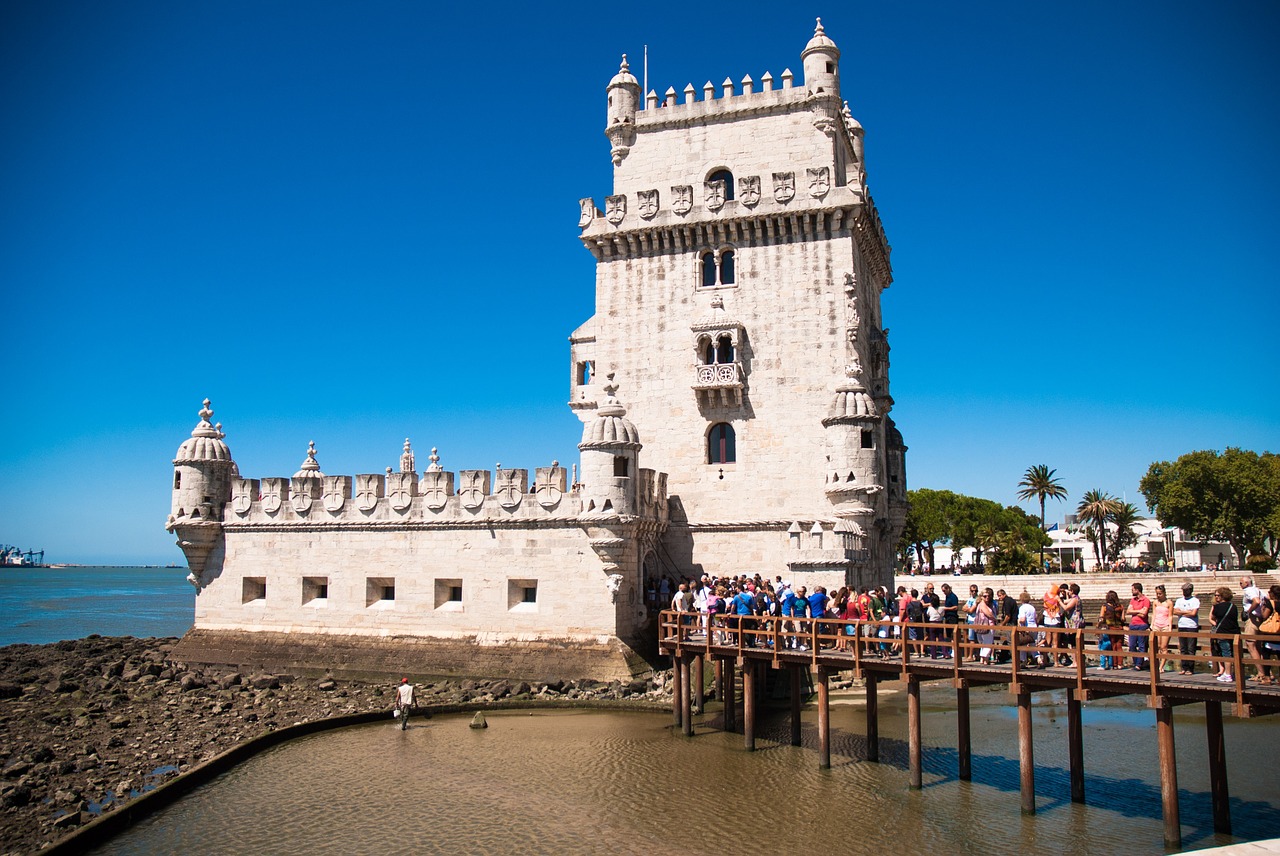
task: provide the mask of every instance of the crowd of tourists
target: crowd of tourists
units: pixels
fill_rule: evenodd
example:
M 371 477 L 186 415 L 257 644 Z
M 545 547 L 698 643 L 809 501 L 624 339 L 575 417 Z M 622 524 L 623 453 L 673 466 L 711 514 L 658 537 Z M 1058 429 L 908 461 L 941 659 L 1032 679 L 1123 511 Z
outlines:
M 1153 654 L 1166 670 L 1192 676 L 1198 664 L 1212 666 L 1217 681 L 1233 682 L 1234 649 L 1256 662 L 1255 673 L 1244 678 L 1271 685 L 1280 677 L 1280 584 L 1263 593 L 1250 576 L 1241 576 L 1239 599 L 1228 585 L 1211 590 L 1211 603 L 1203 604 L 1191 582 L 1181 585 L 1182 596 L 1171 600 L 1164 585 L 1156 585 L 1150 597 L 1141 582 L 1133 582 L 1127 603 L 1114 591 L 1108 591 L 1096 614 L 1082 602 L 1078 583 L 1050 584 L 1038 598 L 1024 589 L 1015 599 L 1004 590 L 970 584 L 964 598 L 948 583 L 926 582 L 921 590 L 900 585 L 892 595 L 886 587 L 843 587 L 832 593 L 822 586 L 813 587 L 745 575 L 726 577 L 706 576 L 677 583 L 666 578 L 649 586 L 648 600 L 681 613 L 680 622 L 711 635 L 716 644 L 736 644 L 740 633 L 743 646 L 772 645 L 775 629 L 783 646 L 805 651 L 813 644 L 838 651 L 858 650 L 866 656 L 885 658 L 900 655 L 905 643 L 916 656 L 944 659 L 955 656 L 955 639 L 965 637 L 964 656 L 979 664 L 1008 663 L 1016 650 L 1021 665 L 1036 668 L 1073 665 L 1078 632 L 1096 626 L 1096 660 L 1086 664 L 1089 668 L 1148 670 Z M 1155 631 L 1209 634 L 1211 661 L 1196 660 L 1200 639 L 1193 635 L 1167 636 Z M 1168 647 L 1175 637 L 1179 647 L 1177 663 Z

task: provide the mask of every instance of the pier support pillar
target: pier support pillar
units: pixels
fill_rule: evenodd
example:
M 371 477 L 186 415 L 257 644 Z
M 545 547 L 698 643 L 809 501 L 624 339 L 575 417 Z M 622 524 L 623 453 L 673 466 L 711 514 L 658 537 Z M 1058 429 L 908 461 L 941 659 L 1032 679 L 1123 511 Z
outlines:
M 957 730 L 958 778 L 962 781 L 970 781 L 972 777 L 971 772 L 970 708 L 969 687 L 963 680 L 956 690 L 957 704 Z
M 801 696 L 803 688 L 801 666 L 789 666 L 788 670 L 790 679 L 790 742 L 792 746 L 802 746 L 802 725 L 801 718 L 802 700 Z
M 682 697 L 683 699 L 681 672 L 681 661 L 679 655 L 673 654 L 672 659 L 672 702 L 673 724 L 677 726 L 681 725 L 682 713 Z
M 1173 706 L 1163 702 L 1156 710 L 1163 822 L 1165 848 L 1181 849 L 1181 839 L 1173 721 Z
M 1024 690 L 1017 693 L 1020 782 L 1021 810 L 1023 814 L 1034 814 L 1036 810 L 1035 797 L 1033 739 L 1031 708 L 1031 692 Z
M 681 686 L 681 731 L 686 736 L 692 736 L 693 732 L 691 703 L 692 699 L 692 691 L 690 671 L 690 658 L 683 656 L 680 660 Z
M 874 675 L 869 675 L 866 679 L 866 727 L 867 761 L 878 762 L 879 758 L 878 747 L 878 683 Z
M 922 788 L 922 756 L 921 733 L 920 682 L 913 676 L 909 676 L 907 682 L 908 712 L 909 788 L 917 791 Z
M 1082 705 L 1074 690 L 1069 690 L 1067 701 L 1069 766 L 1071 801 L 1077 803 L 1085 803 L 1085 790 L 1082 715 Z
M 733 732 L 737 730 L 737 709 L 736 686 L 736 662 L 732 658 L 723 660 L 723 675 L 722 679 L 724 695 L 724 729 L 728 732 Z
M 705 677 L 704 670 L 705 656 L 699 655 L 694 658 L 694 666 L 692 678 L 693 682 L 693 709 L 700 713 L 704 710 L 705 700 Z
M 821 769 L 829 769 L 831 765 L 830 737 L 829 694 L 829 674 L 826 668 L 819 666 L 817 672 L 818 716 L 819 748 L 819 760 Z
M 723 674 L 723 661 L 719 658 L 713 658 L 714 682 L 714 693 L 716 700 L 723 704 L 725 697 Z
M 1208 742 L 1208 763 L 1210 775 L 1214 829 L 1216 833 L 1231 834 L 1232 828 L 1230 811 L 1222 712 L 1222 703 L 1217 701 L 1205 701 L 1206 727 Z
M 758 692 L 757 688 L 758 672 L 757 663 L 744 659 L 742 666 L 743 684 L 743 724 L 744 746 L 747 751 L 755 751 L 755 729 Z

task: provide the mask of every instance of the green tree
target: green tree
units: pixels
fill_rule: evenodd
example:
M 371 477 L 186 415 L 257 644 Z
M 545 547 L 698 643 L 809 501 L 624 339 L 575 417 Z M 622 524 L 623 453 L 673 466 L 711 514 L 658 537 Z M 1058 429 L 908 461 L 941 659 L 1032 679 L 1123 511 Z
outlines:
M 1138 508 L 1134 504 L 1126 502 L 1117 502 L 1108 522 L 1115 528 L 1109 548 L 1108 561 L 1114 562 L 1120 557 L 1124 550 L 1138 543 L 1137 525 L 1142 518 Z
M 1018 485 L 1020 489 L 1017 495 L 1020 500 L 1038 499 L 1040 507 L 1040 525 L 1042 531 L 1045 527 L 1045 504 L 1047 497 L 1060 501 L 1067 498 L 1067 493 L 1059 480 L 1055 478 L 1056 470 L 1042 464 L 1032 466 L 1027 469 Z M 1040 551 L 1040 566 L 1043 567 L 1044 562 L 1043 545 Z
M 1258 453 L 1229 447 L 1221 454 L 1213 450 L 1188 452 L 1172 462 L 1158 461 L 1151 464 L 1139 487 L 1146 501 L 1163 525 L 1178 527 L 1194 538 L 1202 540 L 1221 540 L 1229 543 L 1243 566 L 1251 549 L 1268 542 L 1273 556 L 1277 548 L 1276 537 L 1280 529 L 1280 467 L 1271 453 Z
M 1077 508 L 1077 515 L 1083 521 L 1087 521 L 1086 536 L 1094 541 L 1095 557 L 1101 562 L 1108 558 L 1107 543 L 1107 523 L 1117 508 L 1118 501 L 1105 492 L 1095 489 L 1085 493 Z
M 932 568 L 934 545 L 951 540 L 953 521 L 960 503 L 960 496 L 952 492 L 924 488 L 907 492 L 909 505 L 904 530 L 904 540 L 909 549 L 914 549 L 920 566 L 927 560 Z

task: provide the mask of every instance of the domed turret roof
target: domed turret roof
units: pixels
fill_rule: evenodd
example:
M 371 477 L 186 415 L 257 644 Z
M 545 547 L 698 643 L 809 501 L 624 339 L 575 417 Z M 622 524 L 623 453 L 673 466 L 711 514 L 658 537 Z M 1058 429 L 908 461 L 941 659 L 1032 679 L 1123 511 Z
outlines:
M 579 445 L 580 450 L 597 448 L 618 449 L 640 449 L 641 445 L 638 432 L 634 424 L 625 418 L 626 409 L 615 397 L 617 386 L 613 382 L 613 377 L 611 373 L 604 388 L 607 395 L 606 401 L 597 408 L 595 418 L 585 424 L 582 441 Z
M 802 57 L 814 51 L 820 50 L 832 52 L 838 57 L 839 51 L 835 43 L 827 36 L 821 23 L 821 19 L 817 18 L 816 28 L 814 35 L 808 43 L 802 53 Z
M 209 418 L 214 414 L 210 407 L 210 400 L 206 398 L 199 413 L 201 420 L 193 430 L 190 438 L 183 442 L 177 451 L 174 462 L 217 461 L 231 462 L 232 458 L 228 447 L 223 439 L 225 435 L 221 430 L 221 424 L 211 424 Z
M 877 407 L 861 381 L 861 367 L 856 361 L 846 368 L 846 380 L 839 385 L 824 424 L 834 424 L 852 421 L 871 421 L 878 417 Z
M 302 464 L 300 470 L 293 475 L 293 478 L 309 478 L 320 479 L 325 476 L 320 470 L 316 457 L 315 442 L 310 440 L 308 448 L 307 457 Z
M 626 55 L 623 53 L 619 71 L 610 81 L 608 85 L 610 87 L 621 85 L 628 85 L 639 86 L 639 81 L 630 73 Z

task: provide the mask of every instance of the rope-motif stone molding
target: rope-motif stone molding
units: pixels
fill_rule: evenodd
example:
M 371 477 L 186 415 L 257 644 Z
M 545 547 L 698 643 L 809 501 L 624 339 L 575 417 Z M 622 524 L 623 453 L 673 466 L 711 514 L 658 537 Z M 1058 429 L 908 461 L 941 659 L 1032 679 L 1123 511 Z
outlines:
M 692 531 L 754 531 L 780 529 L 784 532 L 788 531 L 793 524 L 798 523 L 806 527 L 816 523 L 825 528 L 835 526 L 839 521 L 832 519 L 801 519 L 799 520 L 725 521 L 700 523 L 671 524 L 675 526 L 680 525 Z
M 222 528 L 229 532 L 282 532 L 355 531 L 413 531 L 467 529 L 529 529 L 580 528 L 584 526 L 624 526 L 633 524 L 637 518 L 617 515 L 610 517 L 598 517 L 582 518 L 575 516 L 524 518 L 511 517 L 505 518 L 490 517 L 473 519 L 425 520 L 372 520 L 292 521 L 276 523 L 251 521 L 224 523 Z

